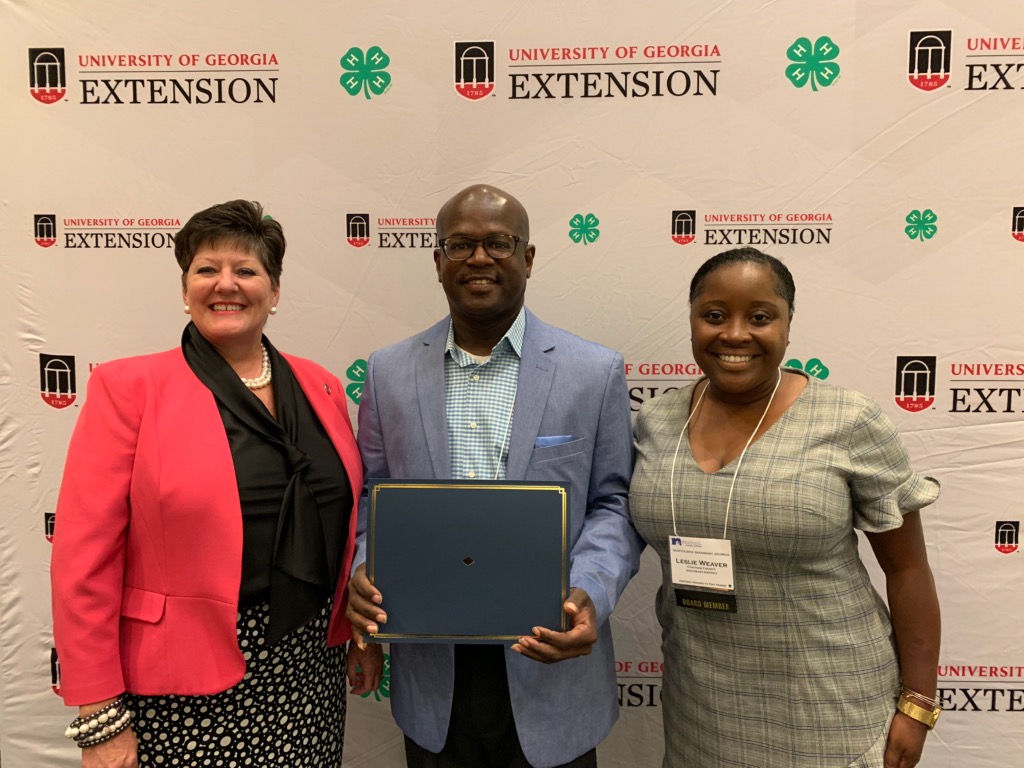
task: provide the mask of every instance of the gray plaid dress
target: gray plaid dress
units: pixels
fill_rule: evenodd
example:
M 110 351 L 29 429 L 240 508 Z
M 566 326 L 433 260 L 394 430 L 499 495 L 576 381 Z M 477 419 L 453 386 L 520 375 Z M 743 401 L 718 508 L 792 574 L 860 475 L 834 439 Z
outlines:
M 668 555 L 668 538 L 673 532 L 668 488 L 673 452 L 689 410 L 694 384 L 646 403 L 636 421 L 637 458 L 630 493 L 630 510 L 637 529 L 662 558 L 663 582 L 657 598 L 657 616 L 662 627 L 665 664 L 662 695 L 666 748 L 664 767 L 801 768 L 815 766 L 879 767 L 900 684 L 889 616 L 860 559 L 855 529 L 878 533 L 900 527 L 903 514 L 931 504 L 938 496 L 938 482 L 912 472 L 906 450 L 889 419 L 865 396 L 811 379 L 795 403 L 749 448 L 736 481 L 727 536 L 733 545 L 738 610 L 735 614 L 676 607 Z M 699 468 L 684 436 L 675 469 L 677 532 L 685 536 L 720 538 L 735 460 L 713 474 Z

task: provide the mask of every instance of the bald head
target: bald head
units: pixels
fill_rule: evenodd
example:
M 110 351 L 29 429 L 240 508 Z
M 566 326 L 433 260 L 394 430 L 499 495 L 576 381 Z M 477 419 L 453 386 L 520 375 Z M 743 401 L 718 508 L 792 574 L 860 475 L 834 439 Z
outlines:
M 474 185 L 459 192 L 442 206 L 437 217 L 438 246 L 434 250 L 434 260 L 438 279 L 447 296 L 456 343 L 471 354 L 488 355 L 514 321 L 523 307 L 526 285 L 531 273 L 536 248 L 529 241 L 528 217 L 522 204 L 508 193 L 491 186 Z M 454 260 L 446 254 L 446 244 L 454 241 L 462 244 Z M 506 247 L 492 256 L 493 246 L 486 243 L 495 239 Z M 514 247 L 509 247 L 509 237 L 514 238 Z
M 472 185 L 459 192 L 442 205 L 437 215 L 436 224 L 437 235 L 440 239 L 459 232 L 450 232 L 448 228 L 451 222 L 456 221 L 466 214 L 485 214 L 497 221 L 503 221 L 512 226 L 514 230 L 507 233 L 517 235 L 525 241 L 529 239 L 529 221 L 527 212 L 521 203 L 514 197 L 505 191 L 489 185 Z

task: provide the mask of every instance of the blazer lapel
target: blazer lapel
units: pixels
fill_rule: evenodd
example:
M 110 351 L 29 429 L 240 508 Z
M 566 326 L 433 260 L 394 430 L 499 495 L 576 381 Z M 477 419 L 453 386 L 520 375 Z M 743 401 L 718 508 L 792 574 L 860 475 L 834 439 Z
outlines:
M 548 353 L 554 348 L 554 343 L 546 332 L 546 326 L 528 311 L 514 412 L 506 477 L 510 480 L 524 480 L 545 410 L 555 373 L 556 363 Z
M 438 479 L 449 479 L 451 474 L 447 437 L 446 404 L 444 386 L 444 352 L 449 320 L 439 322 L 423 340 L 423 345 L 417 352 L 415 368 L 415 388 L 425 437 L 434 477 Z
M 321 379 L 301 361 L 289 355 L 283 355 L 288 362 L 295 377 L 332 442 L 347 473 L 354 492 L 362 486 L 362 470 L 357 448 L 349 424 L 331 397 L 330 383 Z

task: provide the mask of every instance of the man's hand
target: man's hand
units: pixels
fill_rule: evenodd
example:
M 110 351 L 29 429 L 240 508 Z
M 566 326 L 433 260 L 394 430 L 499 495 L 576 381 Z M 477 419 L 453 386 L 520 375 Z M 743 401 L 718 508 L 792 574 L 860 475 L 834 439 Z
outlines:
M 360 695 L 366 694 L 376 690 L 380 685 L 383 673 L 384 659 L 382 647 L 378 644 L 370 644 L 364 649 L 360 649 L 353 640 L 349 646 L 346 662 L 347 679 L 351 687 L 349 693 Z
M 353 642 L 358 650 L 365 651 L 367 646 L 363 635 L 378 633 L 380 624 L 386 623 L 388 615 L 379 607 L 382 602 L 382 594 L 374 587 L 365 574 L 365 564 L 361 564 L 348 582 L 349 601 L 345 614 L 353 628 Z
M 552 663 L 589 654 L 598 636 L 596 618 L 596 610 L 588 594 L 582 589 L 575 587 L 570 590 L 569 598 L 563 605 L 563 610 L 570 618 L 570 628 L 568 632 L 557 632 L 541 627 L 534 627 L 532 636 L 521 637 L 512 647 L 514 651 L 534 660 L 546 663 Z

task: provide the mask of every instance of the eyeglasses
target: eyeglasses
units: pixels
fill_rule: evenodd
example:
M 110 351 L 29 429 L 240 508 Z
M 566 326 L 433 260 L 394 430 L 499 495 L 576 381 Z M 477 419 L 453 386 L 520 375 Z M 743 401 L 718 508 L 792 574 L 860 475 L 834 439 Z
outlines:
M 442 250 L 446 257 L 453 261 L 465 261 L 472 257 L 476 250 L 477 246 L 482 244 L 486 253 L 493 259 L 498 260 L 508 258 L 514 254 L 521 239 L 519 236 L 500 233 L 495 233 L 482 238 L 475 238 L 464 236 L 455 236 L 444 238 L 439 241 Z

